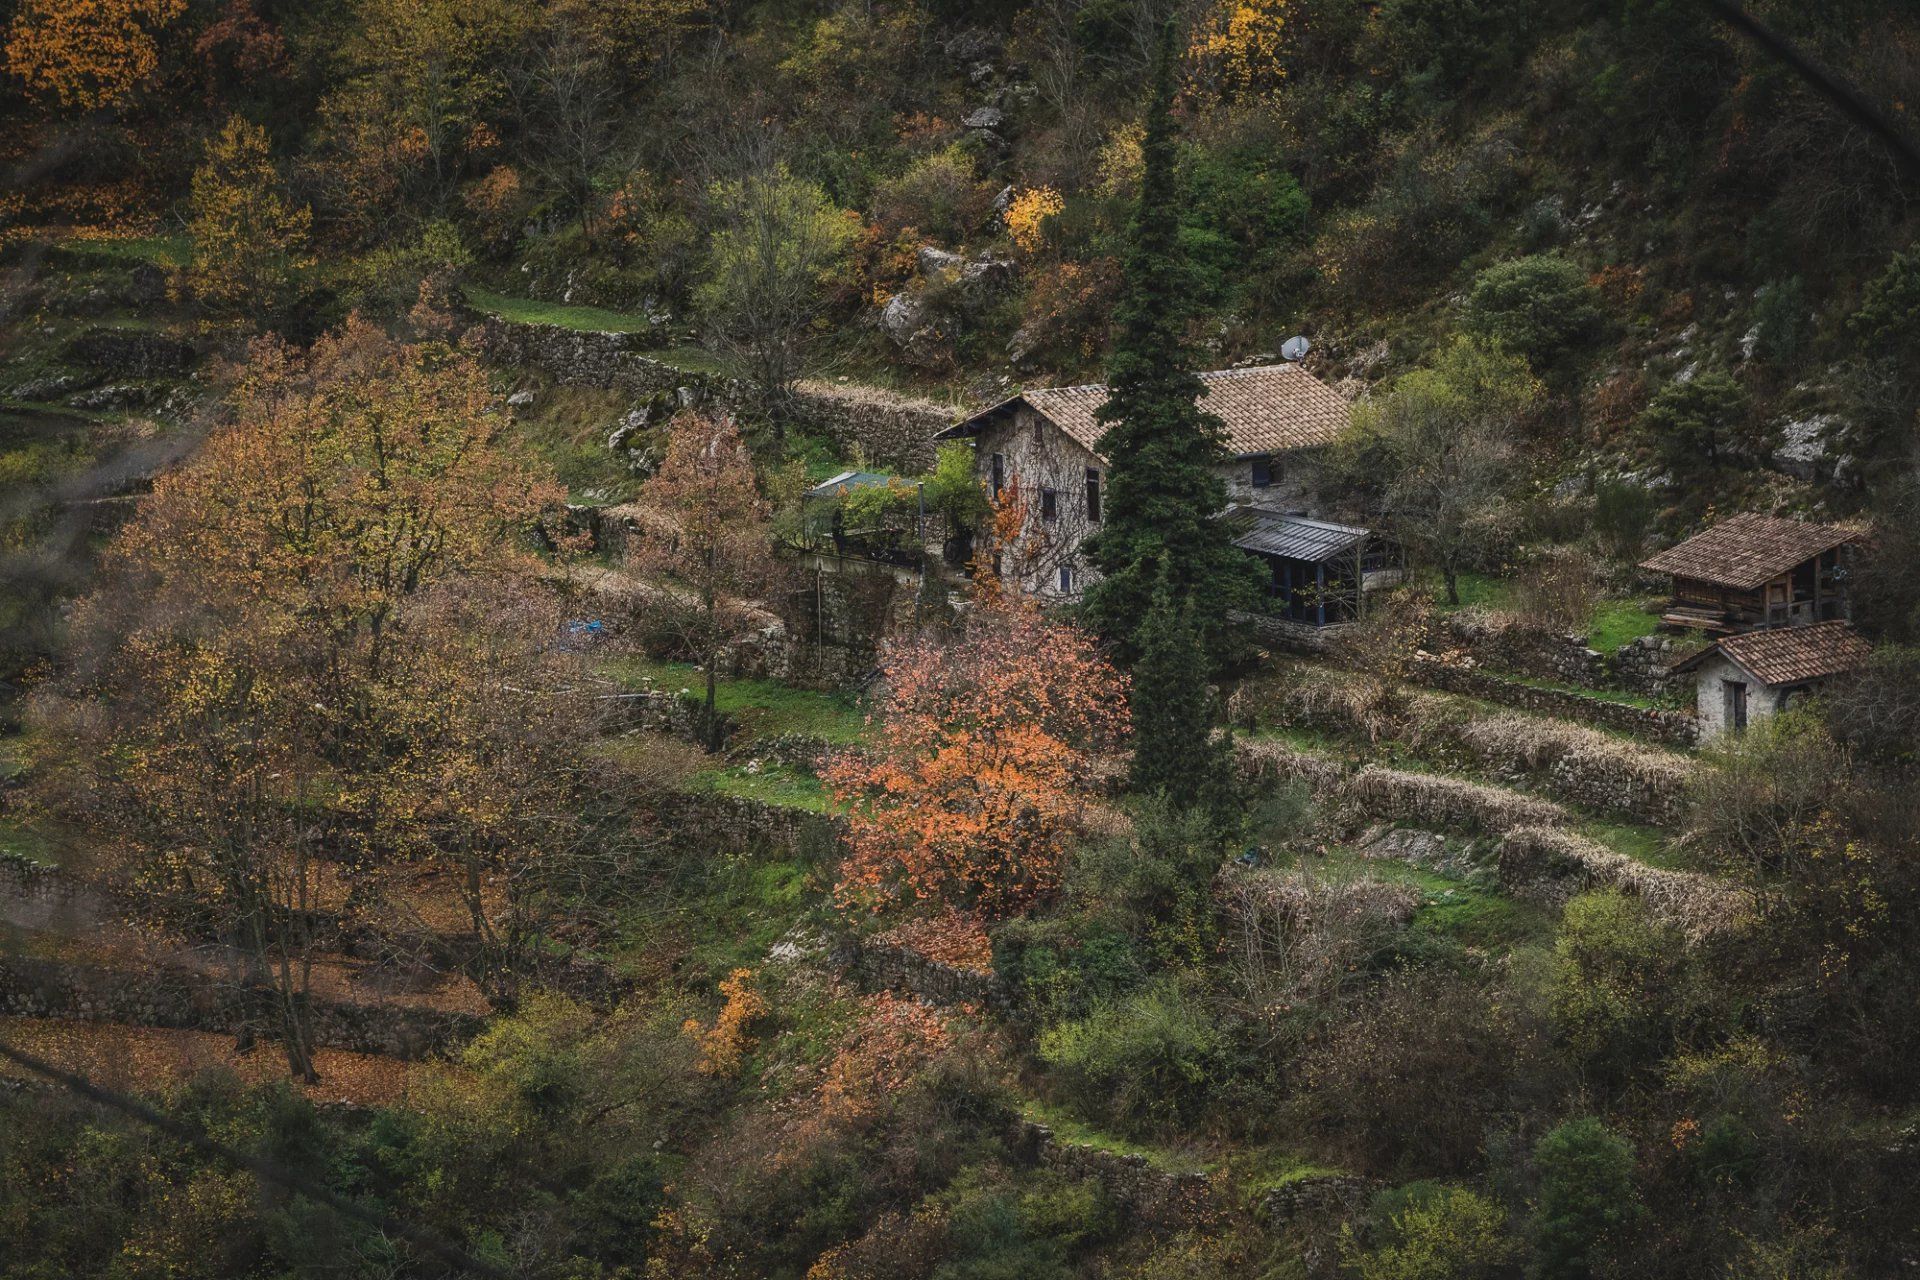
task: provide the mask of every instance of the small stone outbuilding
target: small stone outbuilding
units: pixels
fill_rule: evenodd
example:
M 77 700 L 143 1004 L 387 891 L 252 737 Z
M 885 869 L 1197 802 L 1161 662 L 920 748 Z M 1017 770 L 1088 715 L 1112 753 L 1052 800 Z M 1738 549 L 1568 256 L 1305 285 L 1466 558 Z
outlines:
M 1785 709 L 1796 698 L 1823 681 L 1861 666 L 1871 649 L 1844 619 L 1804 626 L 1768 629 L 1727 636 L 1673 666 L 1674 673 L 1695 672 L 1697 712 L 1702 740 L 1738 732 Z

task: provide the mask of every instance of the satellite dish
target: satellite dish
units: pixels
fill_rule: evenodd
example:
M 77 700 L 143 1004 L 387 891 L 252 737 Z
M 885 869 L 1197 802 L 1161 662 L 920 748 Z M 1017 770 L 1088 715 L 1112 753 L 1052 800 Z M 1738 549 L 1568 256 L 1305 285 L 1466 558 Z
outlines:
M 1287 340 L 1281 347 L 1281 354 L 1286 361 L 1297 362 L 1304 358 L 1310 349 L 1310 342 L 1303 336 L 1296 336 Z

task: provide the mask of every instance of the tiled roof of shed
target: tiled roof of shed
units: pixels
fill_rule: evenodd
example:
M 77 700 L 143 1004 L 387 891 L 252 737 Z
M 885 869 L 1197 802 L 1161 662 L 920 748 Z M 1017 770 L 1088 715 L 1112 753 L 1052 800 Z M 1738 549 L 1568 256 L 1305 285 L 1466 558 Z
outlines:
M 1842 673 L 1860 666 L 1872 652 L 1868 643 L 1845 621 L 1834 620 L 1805 626 L 1752 631 L 1722 638 L 1707 649 L 1675 665 L 1676 670 L 1690 669 L 1717 651 L 1769 686 L 1787 686 Z
M 1320 563 L 1353 548 L 1368 537 L 1369 530 L 1304 517 L 1284 515 L 1249 507 L 1235 507 L 1221 517 L 1231 528 L 1234 545 L 1246 550 L 1314 563 Z
M 1739 513 L 1644 561 L 1640 568 L 1739 589 L 1753 589 L 1824 552 L 1854 540 L 1856 535 L 1845 527 L 1778 518 L 1754 513 Z
M 1200 375 L 1205 388 L 1200 407 L 1220 418 L 1225 426 L 1228 452 L 1236 456 L 1249 456 L 1332 444 L 1349 422 L 1350 404 L 1344 397 L 1294 363 L 1207 372 Z M 1091 452 L 1106 428 L 1094 417 L 1109 395 L 1105 383 L 1031 390 L 995 405 L 938 434 L 938 438 L 958 438 L 977 433 L 983 423 L 1012 404 L 1027 402 Z

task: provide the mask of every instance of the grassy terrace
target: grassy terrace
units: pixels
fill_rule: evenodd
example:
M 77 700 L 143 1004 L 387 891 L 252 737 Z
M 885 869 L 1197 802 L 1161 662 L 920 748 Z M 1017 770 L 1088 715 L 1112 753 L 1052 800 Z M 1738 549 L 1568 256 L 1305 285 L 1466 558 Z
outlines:
M 858 698 L 849 694 L 800 689 L 776 681 L 752 679 L 721 679 L 716 686 L 717 709 L 736 720 L 745 739 L 752 740 L 795 734 L 817 737 L 833 744 L 857 741 L 865 730 L 865 717 Z M 636 657 L 606 659 L 599 669 L 627 690 L 704 693 L 704 677 L 695 665 Z
M 1644 608 L 1642 600 L 1606 599 L 1597 602 L 1585 628 L 1586 644 L 1603 655 L 1610 657 L 1625 645 L 1655 631 L 1660 626 L 1660 616 Z M 1495 610 L 1513 609 L 1517 602 L 1517 585 L 1511 580 L 1475 573 L 1462 573 L 1457 580 L 1461 602 L 1457 606 L 1445 602 L 1443 587 L 1437 589 L 1436 606 L 1444 614 L 1475 606 Z

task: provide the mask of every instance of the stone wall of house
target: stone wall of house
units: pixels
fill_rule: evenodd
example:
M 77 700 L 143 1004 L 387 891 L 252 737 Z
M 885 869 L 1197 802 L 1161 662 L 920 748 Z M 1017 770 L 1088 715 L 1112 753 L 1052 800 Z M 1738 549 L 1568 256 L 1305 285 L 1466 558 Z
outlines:
M 117 969 L 50 959 L 0 956 L 0 1015 L 235 1033 L 247 1026 L 273 1026 L 273 993 L 210 981 L 204 974 L 148 967 L 140 970 Z M 414 1059 L 439 1053 L 472 1037 L 485 1021 L 474 1015 L 334 1001 L 313 1001 L 311 1008 L 315 1041 L 322 1047 Z
M 1644 708 L 1570 690 L 1539 687 L 1503 677 L 1481 668 L 1460 666 L 1437 659 L 1422 663 L 1417 669 L 1418 680 L 1431 687 L 1532 712 L 1559 717 L 1680 747 L 1690 747 L 1698 743 L 1701 727 L 1697 718 L 1687 711 L 1663 708 Z
M 494 362 L 538 369 L 562 383 L 619 389 L 640 398 L 670 397 L 683 406 L 710 404 L 735 410 L 752 403 L 751 393 L 738 381 L 708 373 L 683 369 L 650 355 L 647 338 L 638 334 L 581 331 L 555 326 L 516 323 L 489 316 L 478 325 L 481 348 Z M 897 395 L 877 388 L 807 380 L 795 388 L 793 410 L 800 426 L 827 436 L 849 452 L 856 446 L 877 465 L 916 473 L 927 469 L 934 457 L 933 435 L 962 415 L 956 407 Z
M 1171 1230 L 1202 1225 L 1213 1217 L 1215 1210 L 1212 1182 L 1203 1174 L 1157 1170 L 1145 1156 L 1111 1151 L 1059 1139 L 1048 1126 L 1023 1120 L 1014 1135 L 1014 1150 L 1033 1162 L 1071 1177 L 1094 1180 L 1126 1213 L 1154 1228 Z
M 1106 465 L 1092 452 L 1023 403 L 1010 415 L 986 426 L 976 440 L 976 469 L 984 483 L 991 480 L 993 457 L 1001 457 L 1006 485 L 1018 484 L 1026 509 L 1019 553 L 1003 557 L 1003 577 L 1009 586 L 1045 600 L 1060 601 L 1076 599 L 1098 575 L 1079 557 L 1080 544 L 1100 526 L 1088 515 L 1087 470 L 1099 471 L 1104 492 Z M 1055 494 L 1055 519 L 1044 519 L 1043 491 Z M 1073 584 L 1063 589 L 1059 574 L 1063 566 L 1072 570 Z
M 1328 484 L 1329 474 L 1324 451 L 1319 449 L 1300 449 L 1272 455 L 1270 466 L 1271 484 L 1256 488 L 1252 481 L 1252 461 L 1239 458 L 1217 468 L 1226 486 L 1228 502 L 1253 505 L 1284 513 L 1318 517 L 1323 508 L 1323 496 Z

